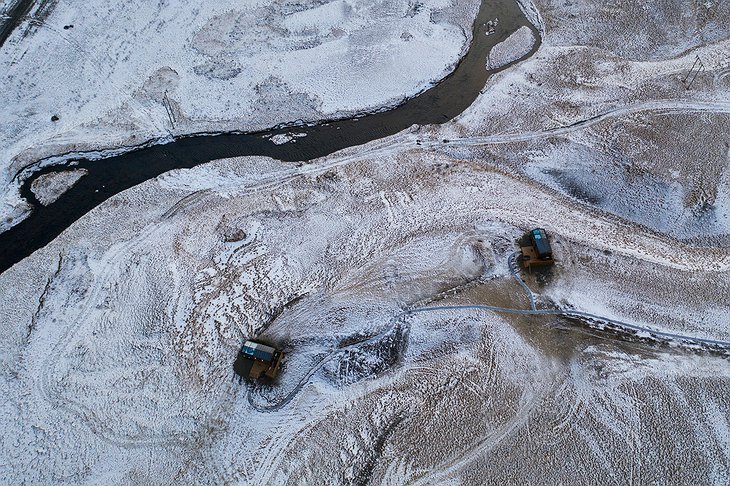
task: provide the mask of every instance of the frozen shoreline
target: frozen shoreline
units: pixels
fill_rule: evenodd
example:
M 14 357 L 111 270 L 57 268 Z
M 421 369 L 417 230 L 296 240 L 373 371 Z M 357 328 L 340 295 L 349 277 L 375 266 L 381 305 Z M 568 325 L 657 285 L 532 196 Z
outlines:
M 292 3 L 221 2 L 206 7 L 178 9 L 174 4 L 156 7 L 131 2 L 112 5 L 106 3 L 64 2 L 42 12 L 35 9 L 29 14 L 37 21 L 29 28 L 17 29 L 0 52 L 0 67 L 6 88 L 0 95 L 0 102 L 6 108 L 1 116 L 0 186 L 5 194 L 11 176 L 26 164 L 57 154 L 138 145 L 140 141 L 198 132 L 254 131 L 298 119 L 311 122 L 394 105 L 425 89 L 451 71 L 469 46 L 472 20 L 480 4 L 473 0 L 455 7 L 443 0 L 419 1 L 417 9 L 404 0 L 394 0 L 387 9 L 334 0 L 314 8 Z M 100 14 L 125 20 L 99 30 L 93 20 Z M 260 15 L 265 15 L 269 24 L 254 29 Z M 10 199 L 0 213 L 6 214 Z
M 91 152 L 87 155 L 76 152 L 44 159 L 24 169 L 25 174 L 18 177 L 22 184 L 19 191 L 31 201 L 35 200 L 29 188 L 33 178 L 65 169 L 52 167 L 67 162 L 74 167 L 81 167 L 90 172 L 82 187 L 74 189 L 59 204 L 47 209 L 36 206 L 33 216 L 0 236 L 0 246 L 10 249 L 2 253 L 0 271 L 49 241 L 81 215 L 117 192 L 174 168 L 190 167 L 219 158 L 248 155 L 264 155 L 288 161 L 303 161 L 404 130 L 413 125 L 434 123 L 441 124 L 460 114 L 473 102 L 488 77 L 533 54 L 538 46 L 533 30 L 515 4 L 507 0 L 490 6 L 482 6 L 474 23 L 477 35 L 456 70 L 432 88 L 391 110 L 382 109 L 351 119 L 278 129 L 255 133 L 230 133 L 182 137 L 150 142 L 134 150 L 120 149 Z M 500 65 L 487 70 L 483 61 L 493 49 L 499 51 Z M 500 17 L 501 21 L 496 29 L 490 29 L 487 36 L 488 23 L 485 18 L 492 15 Z M 515 44 L 508 35 L 517 30 L 528 34 Z M 123 168 L 127 173 L 116 175 L 115 168 Z M 35 220 L 45 221 L 41 232 Z

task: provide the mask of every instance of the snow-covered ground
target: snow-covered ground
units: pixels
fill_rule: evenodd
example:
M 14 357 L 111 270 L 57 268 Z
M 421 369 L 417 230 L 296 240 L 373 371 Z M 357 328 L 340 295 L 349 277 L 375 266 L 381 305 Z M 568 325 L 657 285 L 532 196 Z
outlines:
M 449 309 L 401 316 L 403 308 L 475 304 L 528 309 L 527 296 L 508 273 L 507 260 L 524 230 L 541 225 L 551 234 L 557 263 L 551 271 L 524 276 L 542 306 L 569 308 L 690 336 L 729 340 L 727 297 L 730 293 L 728 110 L 727 42 L 701 30 L 708 43 L 675 55 L 688 39 L 659 37 L 651 59 L 630 58 L 623 46 L 570 45 L 575 38 L 607 42 L 587 24 L 570 17 L 591 3 L 536 2 L 548 40 L 533 58 L 491 79 L 475 104 L 455 122 L 439 127 L 419 127 L 300 166 L 262 158 L 229 159 L 169 173 L 117 195 L 76 222 L 57 239 L 0 276 L 0 322 L 5 323 L 0 349 L 1 476 L 11 483 L 142 483 L 337 484 L 594 484 L 598 483 L 727 484 L 730 480 L 730 367 L 725 357 L 637 342 L 633 337 L 607 334 L 556 316 L 510 315 L 472 309 Z M 257 335 L 287 351 L 281 377 L 274 387 L 240 384 L 231 367 L 244 338 Z M 709 67 L 690 91 L 680 83 L 698 53 Z M 557 37 L 572 22 L 580 32 Z
M 81 178 L 88 173 L 85 169 L 79 169 L 77 170 L 70 170 L 62 172 L 46 174 L 37 178 L 31 185 L 31 190 L 40 203 L 44 205 L 52 203 L 62 194 L 75 184 Z
M 649 3 L 642 0 L 605 1 L 601 0 L 581 0 L 569 2 L 557 0 L 534 0 L 544 22 L 545 39 L 548 44 L 558 46 L 591 46 L 608 51 L 629 60 L 664 60 L 676 57 L 702 45 L 719 41 L 727 38 L 730 15 L 730 4 L 722 0 L 706 0 L 695 2 L 680 0 L 665 0 Z
M 0 15 L 5 14 L 16 2 L 15 0 L 0 0 Z
M 139 145 L 148 140 L 182 133 L 260 129 L 295 120 L 314 121 L 390 106 L 431 86 L 451 71 L 467 48 L 479 2 L 386 0 L 376 2 L 341 0 L 308 2 L 288 1 L 229 1 L 196 2 L 93 1 L 40 2 L 0 50 L 0 142 L 0 188 L 5 197 L 0 208 L 1 218 L 16 217 L 24 208 L 6 187 L 19 168 L 45 157 L 67 152 Z
M 514 60 L 528 54 L 536 41 L 532 32 L 528 27 L 523 26 L 511 35 L 504 41 L 500 43 L 492 49 L 488 57 L 487 66 L 490 70 L 498 69 L 508 64 Z
M 653 351 L 586 336 L 552 318 L 525 320 L 476 311 L 445 311 L 392 322 L 403 306 L 459 296 L 463 301 L 524 307 L 524 295 L 507 274 L 506 259 L 522 229 L 541 223 L 553 235 L 560 266 L 551 283 L 529 282 L 543 297 L 558 298 L 560 304 L 693 334 L 727 339 L 726 316 L 706 304 L 708 294 L 719 299 L 728 292 L 730 253 L 678 245 L 673 258 L 665 257 L 670 242 L 628 223 L 600 218 L 600 213 L 524 180 L 427 150 L 405 150 L 378 142 L 298 169 L 267 159 L 235 159 L 168 174 L 117 196 L 79 221 L 58 239 L 0 277 L 2 320 L 11 324 L 2 343 L 3 381 L 7 478 L 33 477 L 42 482 L 95 480 L 130 481 L 147 474 L 156 482 L 175 474 L 186 481 L 296 482 L 423 481 L 432 483 L 458 476 L 472 484 L 475 467 L 487 477 L 527 478 L 536 471 L 526 464 L 519 469 L 490 469 L 513 450 L 527 456 L 545 440 L 564 445 L 552 454 L 565 458 L 549 474 L 582 476 L 562 465 L 582 460 L 603 480 L 631 473 L 668 478 L 684 468 L 670 469 L 666 461 L 644 462 L 624 456 L 646 457 L 675 440 L 678 428 L 641 425 L 669 420 L 693 431 L 689 446 L 714 466 L 694 473 L 699 480 L 724 478 L 726 403 L 722 390 L 730 372 L 724 359 Z M 279 385 L 252 391 L 235 380 L 230 365 L 243 338 L 262 332 L 266 338 L 289 352 Z M 617 277 L 596 273 L 591 286 L 581 285 L 583 272 L 609 249 L 616 267 L 657 266 L 657 272 L 633 271 L 636 288 L 656 289 L 642 298 L 625 285 L 610 287 Z M 688 400 L 703 389 L 703 409 L 675 407 L 662 412 L 632 394 L 635 388 L 649 389 L 657 401 Z M 672 287 L 668 282 L 725 261 L 702 278 L 704 288 Z M 637 297 L 645 303 L 674 301 L 673 311 L 658 321 L 650 309 L 631 307 Z M 344 343 L 381 335 L 371 345 L 332 355 Z M 687 465 L 697 457 L 668 452 L 673 462 Z M 256 407 L 276 406 L 294 393 L 293 399 L 279 410 L 261 413 Z M 309 378 L 308 373 L 327 355 L 332 359 Z M 255 166 L 270 175 L 256 176 Z
M 730 33 L 720 19 L 730 19 L 727 2 L 713 6 L 714 18 L 702 14 L 707 6 L 697 6 L 697 21 L 702 28 L 695 37 L 682 35 L 682 30 L 661 41 L 669 55 L 637 56 L 634 51 L 644 42 L 641 37 L 626 39 L 609 34 L 628 17 L 647 10 L 624 1 L 611 13 L 597 7 L 594 12 L 596 27 L 576 29 L 585 19 L 578 15 L 594 2 L 578 2 L 572 7 L 560 2 L 537 2 L 547 28 L 540 51 L 527 61 L 496 76 L 476 102 L 453 123 L 443 129 L 440 135 L 451 140 L 453 145 L 483 146 L 482 156 L 574 198 L 680 239 L 709 238 L 715 243 L 730 246 L 730 220 L 728 180 L 730 117 Z M 663 5 L 650 20 L 639 15 L 635 20 L 647 31 L 651 20 L 674 30 L 675 25 L 662 17 Z M 704 67 L 687 90 L 690 72 L 698 56 Z M 677 12 L 683 12 L 686 6 L 677 6 Z M 713 40 L 700 43 L 696 37 Z

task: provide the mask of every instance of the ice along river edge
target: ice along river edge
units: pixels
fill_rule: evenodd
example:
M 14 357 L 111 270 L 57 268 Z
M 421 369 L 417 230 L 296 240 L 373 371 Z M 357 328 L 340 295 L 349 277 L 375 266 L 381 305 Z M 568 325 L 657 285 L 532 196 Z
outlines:
M 190 168 L 213 160 L 241 156 L 268 156 L 282 161 L 301 162 L 324 156 L 345 148 L 359 145 L 395 134 L 413 125 L 441 124 L 456 117 L 472 104 L 490 76 L 530 57 L 538 50 L 541 41 L 538 29 L 529 22 L 515 0 L 497 0 L 493 2 L 483 1 L 473 26 L 473 40 L 466 54 L 452 73 L 436 85 L 390 110 L 371 113 L 348 119 L 297 127 L 295 131 L 307 134 L 295 143 L 273 144 L 270 138 L 291 132 L 292 127 L 280 127 L 265 131 L 250 133 L 197 134 L 176 138 L 165 144 L 151 143 L 138 149 L 96 160 L 79 153 L 67 164 L 39 168 L 23 180 L 20 193 L 34 208 L 28 217 L 0 235 L 0 274 L 54 239 L 85 214 L 112 196 L 173 169 Z M 522 57 L 493 70 L 487 70 L 486 60 L 490 50 L 524 25 L 532 31 L 535 41 L 530 51 Z M 84 169 L 89 173 L 47 207 L 40 204 L 31 190 L 32 182 L 43 175 L 70 170 Z M 500 20 L 493 32 L 487 36 L 487 22 L 496 17 Z M 40 167 L 43 160 L 33 165 Z

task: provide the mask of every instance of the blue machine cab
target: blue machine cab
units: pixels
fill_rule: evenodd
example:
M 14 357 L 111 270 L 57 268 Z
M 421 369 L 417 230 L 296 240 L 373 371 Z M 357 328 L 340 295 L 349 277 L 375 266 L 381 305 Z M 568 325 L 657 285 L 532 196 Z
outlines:
M 530 238 L 532 245 L 538 258 L 542 260 L 547 260 L 552 259 L 552 249 L 545 230 L 541 228 L 536 228 L 531 231 Z

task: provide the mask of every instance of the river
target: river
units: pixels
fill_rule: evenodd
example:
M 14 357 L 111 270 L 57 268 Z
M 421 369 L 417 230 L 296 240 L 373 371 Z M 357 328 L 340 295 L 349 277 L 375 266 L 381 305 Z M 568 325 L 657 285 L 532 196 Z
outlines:
M 456 117 L 472 104 L 491 75 L 531 56 L 540 46 L 539 32 L 526 18 L 514 0 L 485 1 L 481 6 L 473 26 L 473 40 L 467 52 L 453 72 L 436 85 L 390 110 L 361 115 L 355 118 L 320 123 L 316 125 L 278 128 L 254 133 L 231 133 L 181 136 L 168 143 L 149 146 L 99 160 L 75 158 L 72 165 L 53 165 L 35 171 L 21 184 L 21 194 L 34 208 L 26 219 L 0 234 L 0 274 L 51 241 L 82 216 L 112 196 L 173 169 L 190 168 L 213 160 L 239 156 L 267 156 L 284 161 L 303 162 L 330 154 L 344 148 L 359 145 L 394 134 L 413 125 L 441 124 Z M 491 49 L 523 26 L 531 28 L 536 40 L 531 51 L 524 56 L 495 70 L 487 70 L 486 59 Z M 55 172 L 84 169 L 89 173 L 47 207 L 40 204 L 31 190 L 32 181 L 43 175 Z M 270 137 L 294 131 L 305 134 L 294 143 L 274 144 Z M 486 23 L 496 17 L 500 21 L 492 34 L 486 36 Z

